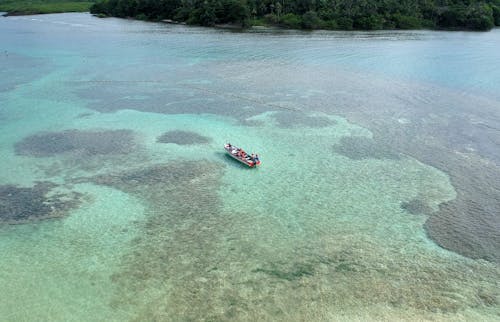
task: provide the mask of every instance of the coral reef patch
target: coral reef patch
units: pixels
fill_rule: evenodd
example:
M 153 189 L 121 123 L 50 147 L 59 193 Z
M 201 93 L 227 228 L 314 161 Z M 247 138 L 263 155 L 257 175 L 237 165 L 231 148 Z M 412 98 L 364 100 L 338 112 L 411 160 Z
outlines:
M 406 202 L 402 202 L 400 206 L 401 206 L 401 208 L 414 215 L 422 215 L 420 214 L 430 215 L 434 210 L 423 200 L 416 198 Z
M 213 114 L 233 117 L 241 121 L 269 110 L 269 106 L 263 106 L 260 102 L 242 100 L 240 97 L 228 97 L 224 100 L 220 100 L 219 95 L 224 95 L 209 90 L 205 90 L 197 88 L 181 87 L 174 84 L 166 84 L 160 90 L 158 86 L 152 86 L 148 83 L 140 83 L 134 84 L 135 97 L 130 95 L 130 84 L 122 84 L 118 82 L 117 83 L 107 84 L 109 86 L 99 86 L 89 85 L 76 91 L 79 96 L 90 101 L 87 106 L 90 109 L 103 113 L 112 113 L 120 110 L 129 109 L 138 111 L 165 114 Z
M 135 144 L 133 131 L 122 129 L 120 130 L 84 131 L 76 130 L 67 130 L 59 132 L 43 132 L 31 135 L 16 143 L 15 148 L 16 154 L 37 157 L 46 157 L 68 153 L 75 153 L 85 155 L 128 154 Z
M 436 241 L 443 248 L 454 251 L 470 258 L 479 259 L 484 259 L 493 262 L 500 263 L 500 254 L 498 248 L 500 244 L 500 224 L 497 219 L 498 213 L 494 212 L 495 208 L 499 206 L 497 200 L 490 200 L 491 208 L 484 208 L 487 204 L 482 204 L 471 198 L 472 199 L 463 198 L 444 203 L 439 206 L 439 211 L 429 217 L 424 226 L 429 237 Z M 475 220 L 470 220 L 469 216 L 473 216 Z
M 75 208 L 80 204 L 82 195 L 76 192 L 61 192 L 54 190 L 59 186 L 50 182 L 38 182 L 32 187 L 21 187 L 14 185 L 0 185 L 0 223 L 17 224 L 52 218 L 64 217 L 70 210 Z
M 180 145 L 189 145 L 209 143 L 211 141 L 210 138 L 200 135 L 194 132 L 178 130 L 170 131 L 164 133 L 156 139 L 158 143 L 172 143 Z
M 51 70 L 50 66 L 45 59 L 21 55 L 13 52 L 8 52 L 7 50 L 3 50 L 0 54 L 0 93 L 10 91 L 15 89 L 20 85 L 25 84 L 46 74 Z
M 349 158 L 353 160 L 359 160 L 371 158 L 374 159 L 400 159 L 400 156 L 394 151 L 383 145 L 379 144 L 374 140 L 370 138 L 361 136 L 349 136 L 345 137 L 342 137 L 339 143 L 334 146 L 334 151 Z

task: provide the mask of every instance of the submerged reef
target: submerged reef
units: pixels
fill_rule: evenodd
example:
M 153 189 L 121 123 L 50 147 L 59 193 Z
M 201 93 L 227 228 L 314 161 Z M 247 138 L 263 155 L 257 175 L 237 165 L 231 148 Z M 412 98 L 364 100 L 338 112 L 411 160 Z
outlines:
M 168 319 L 183 316 L 187 319 L 197 319 L 211 311 L 209 307 L 213 301 L 207 301 L 210 297 L 207 292 L 212 291 L 212 279 L 208 276 L 206 287 L 200 289 L 199 280 L 209 270 L 216 275 L 220 272 L 215 268 L 217 261 L 222 263 L 225 253 L 219 247 L 227 231 L 231 229 L 231 220 L 221 212 L 221 201 L 218 196 L 219 179 L 223 168 L 221 164 L 202 160 L 197 162 L 177 160 L 169 163 L 142 167 L 90 178 L 91 182 L 116 188 L 144 200 L 147 205 L 145 221 L 139 224 L 140 234 L 132 243 L 132 251 L 124 256 L 121 261 L 121 270 L 112 275 L 112 280 L 121 291 L 119 296 L 114 299 L 113 304 L 124 309 L 140 305 L 140 319 Z M 171 285 L 171 287 L 159 289 L 152 302 L 143 306 L 140 299 L 151 296 L 148 292 L 148 285 L 161 285 Z M 199 306 L 199 310 L 190 309 L 192 304 Z M 159 303 L 169 303 L 168 308 L 164 305 Z
M 347 76 L 342 85 L 345 92 L 338 91 L 336 95 L 322 97 L 324 104 L 318 104 L 317 111 L 328 113 L 327 103 L 336 99 L 335 113 L 371 131 L 375 141 L 402 155 L 408 156 L 440 170 L 448 175 L 457 195 L 456 199 L 447 202 L 434 212 L 425 225 L 428 236 L 439 245 L 446 249 L 473 259 L 485 259 L 493 262 L 500 263 L 500 199 L 500 155 L 499 142 L 500 114 L 497 101 L 482 97 L 463 94 L 431 86 L 419 85 L 406 87 L 389 80 L 360 83 L 360 79 Z M 356 158 L 364 157 L 362 153 L 348 152 L 350 145 L 346 143 L 335 147 L 337 152 Z M 352 99 L 350 93 L 357 92 L 360 87 L 365 89 L 364 96 L 360 102 Z M 389 96 L 387 88 L 392 88 Z M 320 79 L 328 76 L 318 75 Z M 328 94 L 328 87 L 323 90 Z
M 402 202 L 400 206 L 403 209 L 414 215 L 430 215 L 430 214 L 435 211 L 423 200 L 416 198 L 406 202 Z
M 72 209 L 77 207 L 80 203 L 82 194 L 74 192 L 56 192 L 55 189 L 59 186 L 50 182 L 38 182 L 32 187 L 20 187 L 13 185 L 0 185 L 0 223 L 17 224 L 51 218 L 63 217 Z
M 164 133 L 156 139 L 158 143 L 172 143 L 180 145 L 189 145 L 209 143 L 211 140 L 210 138 L 200 135 L 194 132 L 177 130 L 169 131 Z
M 136 223 L 139 233 L 131 242 L 130 249 L 124 254 L 111 278 L 118 291 L 110 304 L 118 309 L 130 312 L 132 318 L 151 320 L 200 320 L 207 319 L 219 321 L 238 320 L 285 320 L 291 316 L 307 320 L 317 316 L 318 312 L 335 312 L 340 309 L 348 311 L 361 305 L 379 305 L 397 310 L 419 312 L 426 314 L 459 312 L 472 306 L 495 306 L 499 298 L 493 283 L 468 275 L 470 270 L 465 270 L 462 262 L 450 262 L 449 258 L 435 257 L 434 252 L 418 248 L 414 256 L 401 256 L 400 247 L 383 247 L 364 232 L 332 233 L 336 228 L 310 231 L 305 224 L 301 229 L 312 238 L 292 234 L 288 225 L 282 223 L 280 218 L 264 213 L 239 211 L 238 204 L 224 204 L 219 194 L 223 166 L 209 161 L 177 161 L 141 167 L 79 179 L 116 188 L 143 200 L 147 206 L 144 220 Z M 491 267 L 471 262 L 468 267 L 481 272 L 478 276 L 492 274 Z M 305 298 L 311 305 L 303 306 Z
M 10 91 L 21 85 L 26 84 L 33 80 L 45 75 L 50 71 L 50 67 L 46 60 L 17 54 L 18 53 L 10 52 L 3 50 L 0 54 L 0 76 L 2 80 L 0 83 L 0 93 Z
M 290 268 L 289 266 L 285 269 L 280 269 L 275 263 L 271 263 L 271 268 L 267 269 L 268 268 L 259 268 L 252 271 L 254 273 L 263 273 L 268 275 L 271 277 L 283 280 L 290 281 L 298 280 L 304 277 L 309 276 L 314 276 L 314 266 L 309 263 L 303 264 L 305 263 L 292 263 Z M 283 264 L 280 266 L 284 266 Z
M 279 127 L 284 128 L 292 128 L 305 127 L 320 128 L 330 126 L 335 124 L 336 122 L 326 117 L 316 116 L 310 116 L 298 111 L 280 111 L 272 115 L 276 121 Z
M 372 158 L 373 159 L 400 159 L 400 155 L 391 150 L 387 147 L 370 138 L 362 136 L 348 136 L 341 138 L 340 142 L 333 147 L 335 152 L 347 157 L 353 160 L 360 160 Z
M 439 206 L 439 211 L 429 217 L 424 226 L 429 237 L 436 241 L 441 247 L 454 251 L 470 258 L 479 259 L 483 259 L 494 262 L 500 263 L 500 252 L 498 248 L 500 244 L 500 224 L 498 218 L 499 213 L 494 210 L 500 208 L 499 202 L 495 200 L 490 201 L 490 207 L 486 202 L 481 203 L 469 197 L 463 196 L 463 197 L 444 203 Z
M 155 188 L 173 189 L 182 187 L 193 183 L 192 181 L 210 171 L 214 169 L 215 165 L 204 161 L 198 162 L 174 162 L 166 164 L 162 164 L 154 165 L 143 168 L 133 169 L 117 173 L 97 176 L 90 179 L 92 182 L 97 184 L 111 186 L 118 188 L 127 192 L 141 192 L 147 189 L 158 190 Z M 168 194 L 168 191 L 159 189 L 158 194 Z M 191 198 L 195 198 L 192 196 L 185 196 Z
M 264 106 L 261 102 L 238 97 L 229 96 L 220 101 L 220 96 L 226 93 L 201 88 L 181 87 L 174 84 L 167 84 L 163 87 L 153 87 L 148 83 L 134 83 L 133 91 L 136 95 L 130 96 L 131 84 L 116 82 L 103 86 L 91 84 L 75 91 L 79 96 L 92 101 L 86 106 L 90 109 L 103 113 L 112 113 L 124 109 L 163 114 L 213 114 L 233 117 L 242 122 L 248 118 L 262 113 L 269 110 L 269 106 Z
M 67 130 L 60 132 L 45 132 L 39 133 L 26 137 L 15 145 L 16 154 L 37 157 L 47 157 L 67 153 L 75 153 L 83 155 L 95 155 L 124 154 L 128 153 L 134 146 L 134 136 L 133 131 L 123 129 L 121 130 L 85 131 L 75 130 Z
M 83 112 L 85 113 L 81 113 L 76 116 L 77 119 L 90 117 L 91 116 L 94 114 L 89 112 Z

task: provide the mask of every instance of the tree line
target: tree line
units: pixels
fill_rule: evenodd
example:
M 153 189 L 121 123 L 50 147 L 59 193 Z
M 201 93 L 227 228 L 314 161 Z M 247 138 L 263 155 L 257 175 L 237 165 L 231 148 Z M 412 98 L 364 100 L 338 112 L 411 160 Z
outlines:
M 0 0 L 0 12 L 6 12 L 5 16 L 19 15 L 40 14 L 68 12 L 88 12 L 94 1 L 90 0 Z
M 166 19 L 198 25 L 209 26 L 220 24 L 233 24 L 245 27 L 256 25 L 273 25 L 297 29 L 377 30 L 382 29 L 436 29 L 489 30 L 495 26 L 500 26 L 500 0 L 306 0 L 98 0 L 91 8 L 91 13 L 107 16 L 126 17 L 148 20 L 162 20 Z

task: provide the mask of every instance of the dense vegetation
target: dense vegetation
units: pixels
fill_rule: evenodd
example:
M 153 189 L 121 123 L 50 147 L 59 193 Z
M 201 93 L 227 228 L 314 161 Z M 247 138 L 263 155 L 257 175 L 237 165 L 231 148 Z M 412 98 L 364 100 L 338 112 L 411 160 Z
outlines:
M 357 29 L 367 30 L 384 29 L 417 29 L 421 28 L 444 29 L 488 30 L 500 24 L 500 0 L 99 0 L 91 8 L 92 13 L 121 17 L 134 17 L 139 19 L 156 20 L 168 19 L 207 26 L 230 23 L 243 26 L 256 25 L 277 25 L 290 28 L 319 29 L 342 29 L 346 30 Z
M 70 1 L 64 0 L 0 0 L 0 11 L 6 12 L 10 15 L 33 14 L 57 13 L 64 12 L 87 12 L 94 1 L 90 0 L 74 0 Z

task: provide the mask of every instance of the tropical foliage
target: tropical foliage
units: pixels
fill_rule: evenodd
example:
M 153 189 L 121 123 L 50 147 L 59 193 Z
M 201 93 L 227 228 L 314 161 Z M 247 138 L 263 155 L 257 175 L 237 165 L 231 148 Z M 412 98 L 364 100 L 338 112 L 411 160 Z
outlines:
M 91 7 L 92 13 L 121 17 L 134 17 L 142 19 L 155 20 L 167 19 L 208 26 L 230 23 L 246 26 L 253 24 L 279 25 L 291 28 L 315 29 L 319 28 L 348 30 L 353 29 L 371 30 L 378 29 L 419 29 L 417 28 L 488 30 L 500 24 L 500 0 L 100 0 Z
M 0 11 L 6 12 L 10 15 L 31 14 L 60 13 L 61 12 L 88 12 L 94 1 L 90 0 L 70 0 L 72 1 L 64 0 L 0 0 Z

